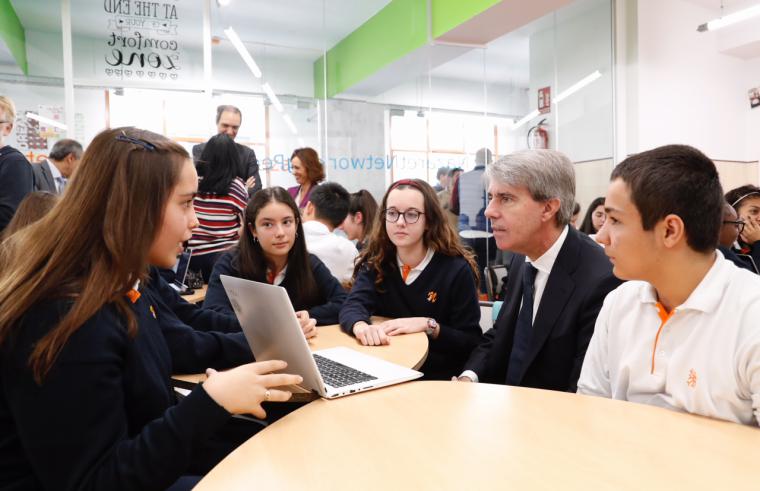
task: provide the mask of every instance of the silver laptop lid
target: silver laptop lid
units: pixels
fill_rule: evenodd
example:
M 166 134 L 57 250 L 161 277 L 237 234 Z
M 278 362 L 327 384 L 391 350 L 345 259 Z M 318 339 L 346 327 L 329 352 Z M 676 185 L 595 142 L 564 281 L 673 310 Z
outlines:
M 289 298 L 285 288 L 224 275 L 220 278 L 239 321 L 246 338 L 257 361 L 264 361 L 276 359 L 287 361 L 288 365 L 285 372 L 300 375 L 304 378 L 302 385 L 317 392 L 321 395 L 326 395 L 326 389 Z

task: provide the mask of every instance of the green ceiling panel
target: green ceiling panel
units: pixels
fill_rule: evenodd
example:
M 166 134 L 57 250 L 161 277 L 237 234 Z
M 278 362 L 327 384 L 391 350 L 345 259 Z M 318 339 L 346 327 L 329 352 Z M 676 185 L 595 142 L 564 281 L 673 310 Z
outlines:
M 28 74 L 28 65 L 26 51 L 25 31 L 14 9 L 9 0 L 0 0 L 0 36 L 6 45 L 24 74 Z

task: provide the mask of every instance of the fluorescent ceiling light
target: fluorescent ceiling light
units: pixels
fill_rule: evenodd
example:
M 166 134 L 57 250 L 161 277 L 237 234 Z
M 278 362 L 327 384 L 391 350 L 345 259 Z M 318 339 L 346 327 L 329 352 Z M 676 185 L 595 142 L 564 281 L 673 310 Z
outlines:
M 553 102 L 556 104 L 588 85 L 602 76 L 598 69 L 592 73 L 585 77 L 557 95 Z
M 236 49 L 243 60 L 257 79 L 262 77 L 262 72 L 237 34 L 232 27 L 229 27 L 223 31 L 227 37 Z
M 268 83 L 263 83 L 262 87 L 269 99 L 274 106 L 277 111 L 281 113 L 283 112 L 283 107 L 278 98 Z
M 298 133 L 297 129 L 291 118 L 289 114 L 285 114 L 284 113 L 283 118 L 285 122 L 291 131 L 294 135 L 297 135 Z
M 526 115 L 522 118 L 513 124 L 512 129 L 517 129 L 519 128 L 532 119 L 536 117 L 540 114 L 538 110 L 534 110 Z
M 37 120 L 38 122 L 59 128 L 66 131 L 68 129 L 67 125 L 49 118 L 44 117 L 32 112 L 28 112 L 24 115 L 29 119 Z
M 713 31 L 754 17 L 760 15 L 760 5 L 755 5 L 755 6 L 715 19 L 699 26 L 698 25 L 697 31 L 702 32 L 709 31 Z

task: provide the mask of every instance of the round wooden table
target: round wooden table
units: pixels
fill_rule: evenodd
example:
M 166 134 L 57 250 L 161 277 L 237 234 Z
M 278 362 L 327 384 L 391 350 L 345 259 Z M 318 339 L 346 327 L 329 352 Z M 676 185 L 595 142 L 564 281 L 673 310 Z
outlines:
M 555 490 L 730 489 L 757 489 L 760 484 L 757 467 L 760 460 L 760 429 L 632 403 L 559 392 L 491 385 L 449 382 L 412 382 L 333 400 L 319 400 L 309 404 L 269 426 L 235 450 L 203 479 L 195 490 L 339 490 L 343 489 L 380 490 L 453 490 L 506 489 Z

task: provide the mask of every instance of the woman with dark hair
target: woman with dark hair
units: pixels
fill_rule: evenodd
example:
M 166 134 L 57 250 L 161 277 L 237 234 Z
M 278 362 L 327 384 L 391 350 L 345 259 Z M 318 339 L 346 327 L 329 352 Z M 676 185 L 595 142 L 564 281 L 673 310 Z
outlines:
M 590 236 L 593 236 L 599 232 L 606 219 L 606 214 L 604 210 L 605 197 L 598 197 L 592 201 L 587 210 L 579 230 Z
M 260 403 L 266 400 L 286 401 L 291 395 L 272 388 L 300 381 L 300 376 L 269 374 L 285 368 L 285 362 L 273 361 L 243 365 L 224 372 L 207 369 L 208 379 L 178 402 L 170 382 L 171 373 L 196 373 L 209 367 L 228 368 L 253 359 L 243 335 L 200 332 L 185 326 L 165 326 L 165 315 L 147 283 L 149 266 L 170 267 L 197 223 L 191 200 L 197 189 L 197 173 L 184 148 L 160 135 L 131 128 L 118 128 L 100 132 L 89 146 L 61 201 L 45 216 L 2 242 L 0 289 L 0 435 L 0 458 L 4 471 L 0 479 L 5 489 L 122 489 L 127 490 L 166 489 L 185 475 L 201 475 L 224 456 L 208 452 L 233 414 L 265 415 Z
M 736 224 L 740 228 L 739 235 L 734 251 L 755 271 L 760 267 L 760 225 L 760 187 L 748 184 L 728 191 L 725 195 L 726 201 L 735 209 L 738 216 L 737 222 L 742 221 L 743 225 Z
M 360 252 L 365 245 L 368 237 L 375 221 L 378 206 L 374 198 L 369 191 L 363 189 L 350 195 L 349 211 L 340 228 L 345 232 L 349 240 L 356 240 L 356 247 Z
M 35 222 L 40 219 L 51 210 L 58 201 L 58 195 L 45 191 L 36 191 L 29 194 L 22 200 L 13 217 L 6 228 L 2 231 L 2 238 L 6 238 L 21 229 Z
M 436 194 L 430 185 L 420 179 L 404 179 L 393 184 L 383 198 L 380 212 L 383 222 L 373 228 L 370 239 L 357 260 L 354 285 L 340 313 L 340 323 L 344 331 L 355 336 L 364 345 L 388 344 L 392 336 L 425 331 L 429 338 L 429 354 L 422 368 L 426 378 L 447 380 L 458 374 L 471 351 L 480 341 L 483 332 L 479 326 L 480 313 L 477 288 L 478 272 L 472 253 L 461 245 L 459 238 L 444 215 Z M 372 315 L 388 317 L 392 319 L 378 324 L 369 324 Z
M 317 334 L 315 325 L 326 325 L 338 323 L 338 313 L 347 295 L 337 279 L 332 276 L 326 266 L 315 256 L 307 252 L 299 211 L 289 193 L 281 187 L 272 187 L 257 192 L 248 204 L 245 211 L 245 230 L 237 247 L 221 256 L 212 273 L 204 303 L 204 308 L 235 314 L 220 279 L 221 274 L 278 285 L 285 288 L 301 322 L 302 328 L 307 338 Z
M 201 272 L 205 282 L 208 282 L 213 267 L 220 254 L 235 245 L 239 239 L 239 231 L 248 196 L 245 184 L 242 178 L 244 172 L 235 143 L 226 133 L 220 133 L 209 139 L 203 150 L 199 164 L 203 174 L 198 187 L 198 194 L 192 202 L 200 225 L 194 230 L 188 245 L 192 250 L 190 269 Z
M 324 168 L 319 159 L 317 152 L 314 149 L 307 147 L 295 149 L 291 156 L 292 173 L 298 185 L 287 189 L 287 191 L 297 204 L 298 208 L 302 210 L 309 201 L 311 190 L 325 178 Z

